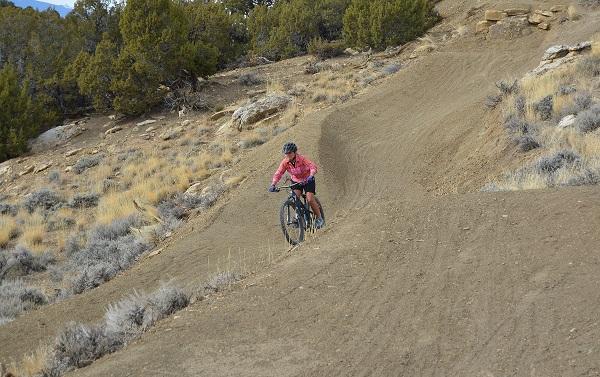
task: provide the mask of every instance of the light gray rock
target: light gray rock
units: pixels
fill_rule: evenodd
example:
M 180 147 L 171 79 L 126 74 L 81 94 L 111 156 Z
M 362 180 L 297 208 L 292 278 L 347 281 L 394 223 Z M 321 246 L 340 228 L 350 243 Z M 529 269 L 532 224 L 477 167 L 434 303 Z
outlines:
M 122 127 L 120 126 L 115 126 L 105 131 L 105 135 L 109 135 L 110 134 L 115 133 L 122 130 Z
M 136 124 L 136 126 L 141 127 L 152 124 L 158 121 L 155 119 L 149 119 L 144 121 L 143 121 Z
M 261 98 L 237 109 L 232 115 L 232 124 L 240 131 L 245 128 L 286 108 L 290 104 L 292 99 L 291 96 L 272 94 Z
M 566 128 L 571 126 L 575 123 L 576 119 L 576 116 L 572 114 L 571 114 L 562 118 L 558 124 L 558 127 L 561 128 Z

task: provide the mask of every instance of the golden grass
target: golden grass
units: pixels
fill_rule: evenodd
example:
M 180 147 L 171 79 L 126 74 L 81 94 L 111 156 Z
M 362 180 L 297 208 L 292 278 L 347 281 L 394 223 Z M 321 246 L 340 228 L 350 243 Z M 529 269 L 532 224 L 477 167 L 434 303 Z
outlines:
M 137 212 L 133 202 L 135 200 L 146 205 L 155 206 L 165 199 L 177 193 L 185 191 L 193 182 L 206 178 L 210 175 L 209 171 L 212 166 L 220 166 L 230 163 L 234 157 L 229 147 L 223 147 L 223 152 L 217 155 L 206 152 L 194 157 L 188 158 L 178 156 L 173 163 L 158 155 L 151 155 L 145 163 L 133 162 L 123 167 L 123 179 L 131 186 L 127 191 L 116 193 L 109 193 L 101 198 L 96 213 L 96 221 L 101 224 L 108 224 L 116 219 L 129 216 Z
M 42 243 L 46 237 L 46 222 L 43 216 L 37 212 L 34 213 L 25 217 L 21 218 L 24 222 L 21 235 L 18 241 L 28 248 L 33 251 L 43 251 Z
M 109 224 L 117 219 L 127 217 L 137 213 L 137 211 L 132 200 L 136 198 L 131 191 L 127 192 L 119 193 L 110 193 L 101 198 L 99 202 L 96 214 L 96 222 L 100 224 Z
M 0 247 L 6 247 L 10 240 L 16 236 L 18 228 L 16 221 L 13 217 L 4 215 L 0 215 Z
M 34 353 L 24 356 L 18 365 L 14 363 L 8 368 L 8 373 L 18 377 L 32 377 L 41 375 L 49 361 L 50 354 L 50 350 L 48 346 L 40 346 Z
M 279 81 L 268 81 L 266 87 L 266 93 L 269 94 L 278 94 L 285 93 L 285 86 Z
M 571 165 L 564 166 L 551 174 L 540 172 L 535 168 L 531 159 L 522 168 L 507 174 L 500 181 L 493 184 L 498 190 L 518 190 L 543 188 L 549 185 L 557 186 L 575 184 L 585 184 L 588 180 L 589 171 L 600 176 L 600 135 L 596 132 L 583 133 L 575 127 L 558 128 L 557 123 L 561 116 L 569 114 L 571 109 L 576 109 L 574 98 L 582 93 L 594 93 L 594 81 L 589 77 L 590 73 L 585 70 L 579 68 L 580 59 L 585 59 L 585 55 L 573 62 L 569 62 L 558 68 L 540 76 L 534 75 L 527 76 L 519 81 L 519 94 L 507 96 L 502 104 L 502 113 L 506 116 L 516 113 L 515 104 L 516 96 L 523 96 L 526 100 L 527 105 L 524 120 L 537 126 L 537 132 L 534 136 L 542 147 L 535 155 L 553 156 L 559 151 L 563 150 L 572 151 L 578 155 L 579 163 Z M 536 115 L 534 109 L 534 104 L 543 98 L 550 95 L 553 99 L 553 118 L 548 122 L 541 122 Z M 600 35 L 596 35 L 593 41 L 591 55 L 600 55 Z M 563 84 L 577 88 L 575 93 L 560 95 L 558 90 Z

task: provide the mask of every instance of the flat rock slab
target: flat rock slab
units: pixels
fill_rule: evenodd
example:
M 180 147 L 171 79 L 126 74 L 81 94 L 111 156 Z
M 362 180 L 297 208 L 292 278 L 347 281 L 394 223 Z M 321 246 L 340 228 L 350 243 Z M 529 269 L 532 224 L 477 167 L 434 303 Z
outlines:
M 485 11 L 485 17 L 484 15 L 485 20 L 492 21 L 499 21 L 507 17 L 507 13 L 503 12 L 504 11 L 490 9 Z
M 158 121 L 155 119 L 149 119 L 144 121 L 143 121 L 136 124 L 136 126 L 140 127 L 152 124 Z
M 122 127 L 120 126 L 115 126 L 105 131 L 105 135 L 109 135 L 110 134 L 115 133 L 122 130 Z
M 526 15 L 530 12 L 530 9 L 526 8 L 508 8 L 503 11 L 509 16 Z

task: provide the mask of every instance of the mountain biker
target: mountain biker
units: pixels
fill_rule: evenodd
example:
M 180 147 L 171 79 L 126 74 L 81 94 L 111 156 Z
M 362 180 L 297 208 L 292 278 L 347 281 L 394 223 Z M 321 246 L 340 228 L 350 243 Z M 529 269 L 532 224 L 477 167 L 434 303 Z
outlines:
M 297 153 L 297 146 L 292 141 L 284 144 L 281 152 L 287 156 L 283 159 L 273 177 L 269 192 L 277 192 L 276 186 L 286 171 L 290 173 L 293 184 L 298 184 L 302 187 L 294 190 L 297 196 L 300 197 L 304 190 L 308 202 L 316 217 L 315 226 L 318 229 L 326 226 L 318 204 L 315 198 L 316 186 L 314 175 L 317 173 L 317 166 L 307 158 Z

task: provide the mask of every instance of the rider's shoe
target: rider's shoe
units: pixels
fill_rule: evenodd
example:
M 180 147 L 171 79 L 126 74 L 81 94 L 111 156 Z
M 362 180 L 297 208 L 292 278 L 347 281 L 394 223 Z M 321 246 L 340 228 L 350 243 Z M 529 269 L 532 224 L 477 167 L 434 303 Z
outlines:
M 325 226 L 325 222 L 323 218 L 321 217 L 320 217 L 316 219 L 315 224 L 316 229 L 320 229 L 324 227 Z

